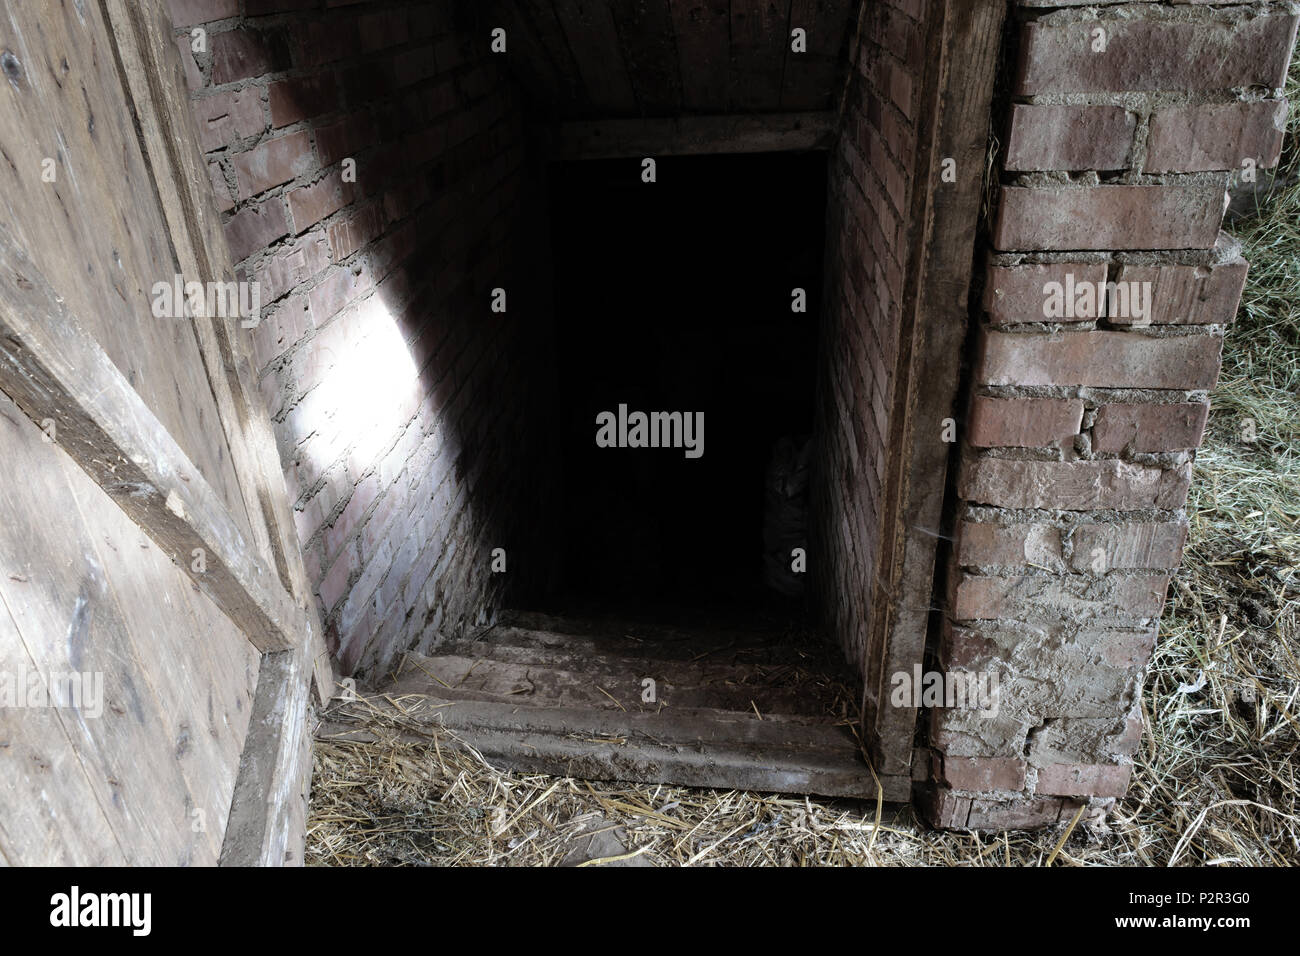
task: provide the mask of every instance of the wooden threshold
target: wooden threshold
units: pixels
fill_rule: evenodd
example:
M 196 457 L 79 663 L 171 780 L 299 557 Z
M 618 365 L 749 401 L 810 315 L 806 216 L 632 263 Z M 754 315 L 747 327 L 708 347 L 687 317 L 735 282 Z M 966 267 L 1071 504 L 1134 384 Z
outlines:
M 847 675 L 829 647 L 806 648 L 784 635 L 678 631 L 668 634 L 549 620 L 548 629 L 501 625 L 476 638 L 441 646 L 433 656 L 409 654 L 396 675 L 369 702 L 400 713 L 414 739 L 441 729 L 505 768 L 581 778 L 857 798 L 906 802 L 912 783 L 906 776 L 876 777 L 866 762 L 851 717 L 841 706 L 855 695 L 840 680 Z M 369 732 L 342 707 L 317 731 L 320 740 L 367 740 Z M 648 699 L 646 680 L 654 680 L 652 699 Z
M 819 112 L 690 116 L 656 119 L 621 119 L 563 122 L 553 129 L 548 157 L 555 161 L 586 160 L 615 158 L 804 151 L 829 148 L 835 125 L 834 113 Z

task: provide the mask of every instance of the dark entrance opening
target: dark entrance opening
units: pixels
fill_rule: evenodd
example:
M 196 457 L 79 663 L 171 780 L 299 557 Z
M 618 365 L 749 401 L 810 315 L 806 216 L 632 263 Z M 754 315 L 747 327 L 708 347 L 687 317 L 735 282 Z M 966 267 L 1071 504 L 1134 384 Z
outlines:
M 814 152 L 658 158 L 655 183 L 644 182 L 636 159 L 553 163 L 548 172 L 554 300 L 554 387 L 533 412 L 535 426 L 556 437 L 552 456 L 558 479 L 536 519 L 552 540 L 553 585 L 545 595 L 529 594 L 480 633 L 438 646 L 436 656 L 408 655 L 390 692 L 417 695 L 438 719 L 488 756 L 515 767 L 584 777 L 865 797 L 876 791 L 856 733 L 861 687 L 839 650 L 818 632 L 799 588 L 817 569 L 791 574 L 795 547 L 811 553 L 808 495 L 816 398 L 825 224 L 826 154 Z M 648 416 L 639 435 L 635 414 Z
M 558 397 L 564 497 L 554 502 L 563 534 L 561 583 L 556 602 L 571 609 L 618 606 L 641 611 L 735 614 L 737 608 L 795 612 L 801 604 L 763 585 L 765 509 L 770 537 L 774 517 L 765 506 L 765 485 L 778 440 L 787 439 L 784 451 L 802 446 L 812 433 L 817 320 L 821 288 L 826 160 L 821 152 L 660 158 L 654 183 L 643 182 L 636 159 L 559 163 L 551 165 L 550 205 L 555 273 Z M 599 447 L 597 416 L 629 420 L 628 443 L 635 442 L 635 413 L 680 412 L 684 424 L 695 423 L 695 447 Z M 795 289 L 804 301 L 795 312 Z

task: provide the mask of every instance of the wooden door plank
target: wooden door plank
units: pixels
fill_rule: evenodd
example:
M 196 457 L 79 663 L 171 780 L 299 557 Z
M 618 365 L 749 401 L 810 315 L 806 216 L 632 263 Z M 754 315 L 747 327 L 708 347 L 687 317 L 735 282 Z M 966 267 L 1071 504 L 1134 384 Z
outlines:
M 678 55 L 683 94 L 683 110 L 688 113 L 725 113 L 729 106 L 728 93 L 730 82 L 730 12 L 727 0 L 670 0 L 672 20 Z
M 0 4 L 0 44 L 14 56 L 0 93 L 0 217 L 56 290 L 214 490 L 246 537 L 251 530 L 227 445 L 216 426 L 218 413 L 189 320 L 152 315 L 153 284 L 173 281 L 178 269 L 125 96 L 99 3 Z M 42 177 L 48 167 L 54 178 L 50 183 Z M 170 29 L 159 38 L 170 45 Z
M 81 326 L 5 228 L 0 225 L 0 388 L 35 422 L 52 421 L 57 442 L 180 567 L 206 592 L 256 646 L 263 650 L 291 647 L 307 635 L 306 616 L 281 587 L 273 571 L 258 559 L 227 510 L 192 463 L 91 336 Z M 196 552 L 204 557 L 202 567 L 195 562 Z
M 147 658 L 131 639 L 106 568 L 70 500 L 70 490 L 55 447 L 42 442 L 40 430 L 5 401 L 0 401 L 0 454 L 16 475 L 30 476 L 29 482 L 7 482 L 0 486 L 0 551 L 8 565 L 0 576 L 0 597 L 17 626 L 21 644 L 37 672 L 48 677 L 64 674 L 99 675 L 104 693 L 100 713 L 87 706 L 57 710 L 88 778 L 101 812 L 107 817 L 130 865 L 183 865 L 215 862 L 218 849 L 215 833 L 194 831 L 190 811 L 196 806 L 175 755 L 181 742 L 175 728 L 170 727 L 144 674 L 153 666 L 166 671 L 168 661 Z
M 53 709 L 10 705 L 0 706 L 0 854 L 12 865 L 34 862 L 60 866 L 98 866 L 123 864 L 127 858 L 103 813 L 65 727 Z M 0 675 L 14 682 L 13 690 L 25 692 L 26 675 L 37 670 L 20 639 L 17 627 L 4 604 L 0 599 Z M 13 573 L 9 567 L 0 567 L 0 572 Z
M 192 825 L 207 829 L 213 838 L 212 851 L 217 853 L 225 828 L 238 765 L 247 734 L 260 655 L 231 622 L 76 465 L 49 446 L 62 461 L 45 467 L 63 467 L 72 500 L 108 581 L 109 589 L 169 732 L 168 739 L 175 742 L 176 761 L 193 800 Z

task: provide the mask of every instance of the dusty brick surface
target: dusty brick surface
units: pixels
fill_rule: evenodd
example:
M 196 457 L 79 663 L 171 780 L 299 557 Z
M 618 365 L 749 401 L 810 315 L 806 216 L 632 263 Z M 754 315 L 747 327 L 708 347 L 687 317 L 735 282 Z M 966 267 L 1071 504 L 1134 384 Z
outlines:
M 1143 453 L 1191 449 L 1199 447 L 1206 423 L 1209 409 L 1208 402 L 1167 404 L 1105 404 L 1098 409 L 1092 432 L 1092 444 L 1095 451 L 1118 452 L 1126 450 Z
M 1272 15 L 1227 20 L 1209 19 L 1194 21 L 1127 19 L 1102 19 L 1067 24 L 1027 23 L 1022 27 L 1020 62 L 1014 91 L 1022 96 L 1053 92 L 1222 90 L 1253 86 L 1278 88 L 1284 85 L 1286 67 L 1295 38 L 1297 16 L 1279 11 Z M 1106 30 L 1106 48 L 1102 53 L 1093 49 L 1097 27 Z
M 1259 101 L 1174 107 L 1155 111 L 1151 119 L 1145 168 L 1149 172 L 1189 172 L 1242 169 L 1244 159 L 1252 160 L 1257 168 L 1275 167 L 1280 154 L 1288 103 L 1284 100 Z
M 1066 170 L 1112 170 L 1125 168 L 1137 123 L 1135 114 L 1119 106 L 1057 105 L 1038 105 L 1016 104 L 1012 107 L 1011 130 L 1003 168 L 1012 171 Z
M 1149 322 L 1154 325 L 1228 324 L 1233 321 L 1246 279 L 1248 268 L 1246 261 L 1238 257 L 1231 261 L 1212 266 L 1164 265 L 1122 265 L 1117 269 L 1116 280 L 1122 282 L 1150 282 L 1152 307 Z M 1135 317 L 1108 317 L 1108 323 L 1119 325 L 1132 325 Z
M 1109 509 L 1131 510 L 1149 508 L 1178 509 L 1185 503 L 1190 479 L 1190 465 L 1169 469 L 1114 460 L 1066 462 L 1033 461 L 982 458 L 966 461 L 961 470 L 957 491 L 965 501 L 1007 508 L 1057 508 L 1074 511 Z
M 1065 186 L 1034 188 L 1010 186 L 1001 188 L 997 224 L 992 238 L 996 250 L 1210 249 L 1215 243 L 1223 215 L 1225 184 L 1125 185 Z
M 1030 398 L 1010 399 L 976 396 L 973 401 L 968 429 L 968 442 L 978 447 L 1033 447 L 1048 446 L 1071 441 L 1079 431 L 1084 409 L 1083 402 L 1077 399 Z
M 1063 299 L 1068 282 L 1073 287 L 1085 283 L 1098 287 L 1107 281 L 1106 263 L 1055 263 L 1011 266 L 990 266 L 986 279 L 983 304 L 993 325 L 1003 325 L 1048 321 L 1049 287 L 1060 286 Z M 1100 312 L 1098 307 L 1090 309 L 1074 309 L 1074 315 L 1052 321 L 1085 321 L 1098 319 Z M 1100 301 L 1094 297 L 1094 307 Z M 1076 295 L 1072 301 L 1080 302 Z
M 985 385 L 1047 386 L 1051 385 L 1126 388 L 1213 389 L 1218 377 L 1223 337 L 1215 334 L 1159 338 L 1131 332 L 1107 331 L 1070 332 L 1055 334 L 1016 334 L 991 331 L 986 334 L 976 368 L 976 382 Z

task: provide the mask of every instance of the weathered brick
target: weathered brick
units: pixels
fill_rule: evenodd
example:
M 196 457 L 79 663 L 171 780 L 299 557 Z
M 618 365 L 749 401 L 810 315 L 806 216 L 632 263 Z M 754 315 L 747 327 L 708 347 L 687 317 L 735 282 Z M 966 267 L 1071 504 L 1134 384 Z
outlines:
M 1185 520 L 1160 522 L 1127 522 L 1084 524 L 1076 526 L 1070 536 L 1072 551 L 1070 565 L 1072 570 L 1083 572 L 1094 571 L 1099 564 L 1103 573 L 1115 569 L 1145 568 L 1150 569 L 1172 569 L 1178 567 L 1186 538 L 1187 528 Z
M 1275 167 L 1280 155 L 1287 109 L 1286 100 L 1259 101 L 1172 107 L 1155 111 L 1152 117 L 1144 168 L 1150 172 L 1189 172 L 1242 169 L 1244 160 L 1253 160 L 1257 168 Z
M 1224 210 L 1225 184 L 1055 186 L 1045 187 L 1002 186 L 993 243 L 998 250 L 1092 250 L 1209 249 L 1215 244 Z
M 971 800 L 969 797 L 956 794 L 945 788 L 933 788 L 924 798 L 923 803 L 925 814 L 933 826 L 940 828 L 964 828 L 969 817 Z
M 303 238 L 291 246 L 286 246 L 263 262 L 257 273 L 257 281 L 261 283 L 262 301 L 268 303 L 275 301 L 291 289 L 301 285 L 320 273 L 329 263 L 328 247 L 322 234 L 314 234 Z
M 1012 829 L 1034 827 L 1057 822 L 1060 816 L 1062 801 L 1057 797 L 1033 797 L 1016 800 L 972 799 L 965 826 L 970 829 Z
M 363 516 L 378 495 L 378 483 L 373 475 L 363 480 L 356 485 L 345 507 L 324 532 L 323 541 L 324 553 L 327 559 L 350 539 L 359 527 Z M 356 554 L 355 545 L 349 548 L 349 554 Z
M 328 238 L 335 261 L 341 261 L 349 257 L 357 250 L 380 235 L 383 228 L 383 217 L 381 205 L 376 203 L 366 207 L 344 221 L 333 224 L 328 229 Z
M 1132 769 L 1131 764 L 1117 765 L 1105 765 L 1053 764 L 1039 770 L 1035 792 L 1044 795 L 1122 797 L 1127 789 Z
M 328 174 L 312 185 L 291 190 L 287 195 L 289 207 L 295 233 L 300 233 L 351 202 L 354 197 L 354 184 L 343 182 L 339 173 L 335 171 Z
M 1151 282 L 1149 322 L 1154 325 L 1177 324 L 1228 324 L 1234 319 L 1244 287 L 1248 270 L 1247 262 L 1239 256 L 1229 261 L 1211 266 L 1157 265 L 1122 265 L 1117 272 L 1117 282 Z M 1106 320 L 1113 324 L 1130 324 L 1137 321 L 1136 317 L 1114 316 Z
M 1117 700 L 1115 713 L 1107 717 L 1094 718 L 1062 717 L 1043 726 L 1033 735 L 1028 752 L 1030 766 L 1041 769 L 1056 764 L 1119 764 L 1123 757 L 1131 755 L 1140 741 L 1142 724 L 1140 704 L 1134 704 L 1125 713 L 1125 706 Z
M 1063 567 L 1063 533 L 1061 528 L 1039 522 L 1020 522 L 1003 525 L 993 522 L 962 521 L 958 527 L 956 550 L 956 559 L 959 565 L 975 567 L 1021 567 L 1031 564 L 1055 570 Z
M 355 52 L 355 36 L 341 28 L 339 22 L 309 20 L 305 22 L 296 22 L 291 26 L 289 43 L 292 51 L 292 63 L 298 67 L 313 68 L 338 61 Z
M 308 172 L 315 163 L 307 133 L 301 131 L 266 141 L 247 152 L 236 154 L 232 160 L 236 173 L 241 199 L 247 198 L 289 181 Z
M 1068 615 L 1074 620 L 1093 619 L 1102 616 L 1112 620 L 1127 619 L 1146 619 L 1158 617 L 1163 607 L 1168 578 L 1163 576 L 1126 576 L 1110 575 L 1100 580 L 1090 577 L 1049 575 L 990 576 L 962 574 L 957 578 L 951 615 L 958 621 L 1027 618 L 1044 615 Z
M 263 317 L 253 335 L 255 365 L 259 370 L 264 368 L 275 358 L 299 341 L 311 327 L 310 313 L 302 296 L 294 294 L 277 307 L 270 309 Z
M 1069 510 L 1132 509 L 1151 508 L 1179 509 L 1185 503 L 1190 479 L 1190 464 L 1167 470 L 1115 460 L 1052 462 L 983 458 L 967 461 L 961 469 L 958 494 L 969 502 L 1009 508 L 1039 508 Z
M 1083 412 L 1083 401 L 1078 399 L 1032 398 L 1003 399 L 976 395 L 972 402 L 968 431 L 968 442 L 977 447 L 1043 447 L 1071 441 L 1079 433 Z
M 1207 420 L 1209 406 L 1207 402 L 1169 404 L 1105 404 L 1098 409 L 1092 432 L 1092 446 L 1095 451 L 1108 452 L 1131 451 L 1141 453 L 1191 449 L 1199 447 Z
M 332 73 L 295 78 L 271 84 L 268 95 L 272 126 L 278 128 L 335 110 L 338 105 L 338 94 Z
M 196 119 L 201 147 L 206 152 L 221 148 L 241 139 L 260 134 L 266 126 L 264 111 L 259 92 L 256 88 L 230 92 L 221 92 L 192 101 L 192 108 Z
M 358 25 L 358 31 L 362 51 L 367 53 L 403 44 L 410 38 L 407 19 L 408 11 L 402 9 L 361 16 Z
M 354 548 L 350 545 L 347 550 L 336 557 L 325 576 L 320 582 L 318 589 L 324 607 L 328 610 L 334 607 L 345 594 L 351 573 L 356 570 L 357 561 Z
M 1008 266 L 989 266 L 982 303 L 993 325 L 1001 325 L 1036 322 L 1089 321 L 1099 317 L 1097 296 L 1092 299 L 1093 308 L 1072 308 L 1073 315 L 1060 316 L 1050 315 L 1048 303 L 1055 286 L 1059 286 L 1063 299 L 1067 288 L 1081 288 L 1086 284 L 1092 287 L 1101 287 L 1107 279 L 1106 263 L 1055 263 Z M 1069 298 L 1075 303 L 1086 304 L 1076 295 Z
M 196 25 L 237 16 L 239 12 L 239 0 L 169 0 L 172 25 L 178 28 Z
M 1281 14 L 1250 17 L 1181 20 L 1105 19 L 1057 24 L 1030 21 L 1022 27 L 1020 62 L 1014 93 L 1021 96 L 1058 92 L 1225 90 L 1253 86 L 1276 88 L 1283 87 L 1297 23 L 1295 14 Z M 1105 52 L 1093 51 L 1095 29 L 1106 30 Z
M 1032 681 L 1020 683 L 1013 676 L 998 688 L 1000 701 L 1012 711 L 1025 702 L 1018 688 L 1031 687 L 1055 698 L 1034 700 L 1028 713 L 1050 713 L 1060 716 L 1068 714 L 1067 696 L 1079 696 L 1069 685 L 1114 683 L 1115 673 L 1123 679 L 1118 686 L 1127 687 L 1128 679 L 1149 660 L 1155 645 L 1159 624 L 1117 626 L 1113 621 L 1075 622 L 1063 633 L 1054 633 L 1052 622 L 1041 629 L 1018 622 L 992 621 L 964 626 L 946 622 L 941 633 L 939 661 L 946 671 L 1017 673 L 1032 674 Z M 1115 700 L 1102 685 L 1093 702 L 1107 717 L 1114 712 Z M 1099 668 L 1108 668 L 1113 673 L 1098 680 Z M 1063 675 L 1068 679 L 1045 681 L 1056 675 Z
M 1213 389 L 1218 377 L 1222 336 L 1217 334 L 1168 337 L 1154 337 L 1136 333 L 1106 330 L 1049 334 L 1017 334 L 989 330 L 984 335 L 982 348 L 976 364 L 975 382 L 989 386 L 1012 385 L 1030 386 L 1047 385 L 1128 388 Z
M 240 209 L 223 227 L 233 260 L 239 262 L 288 233 L 289 229 L 282 202 L 277 199 Z
M 1186 521 L 1134 521 L 1083 523 L 1065 527 L 1040 521 L 998 522 L 964 520 L 957 526 L 956 559 L 960 566 L 991 568 L 1020 568 L 1032 565 L 1051 571 L 1067 570 L 1086 573 L 1104 573 L 1117 569 L 1172 569 L 1178 567 L 1186 535 Z M 1068 561 L 1065 544 L 1070 544 Z
M 210 35 L 209 42 L 212 53 L 211 81 L 215 86 L 286 69 L 289 65 L 287 50 L 281 38 L 273 33 L 262 33 L 240 28 Z
M 1017 758 L 965 757 L 951 756 L 942 761 L 944 781 L 955 790 L 974 791 L 989 791 L 993 790 L 1020 791 L 1025 786 L 1026 765 L 1024 760 Z
M 1008 171 L 1066 170 L 1116 170 L 1126 168 L 1136 124 L 1136 116 L 1121 107 L 1110 106 L 1045 105 L 1014 104 L 1012 108 L 1011 129 L 1003 166 Z
M 344 267 L 333 270 L 308 294 L 314 322 L 318 325 L 323 325 L 348 304 L 373 288 L 373 282 L 368 270 L 363 268 L 356 272 L 349 268 Z

